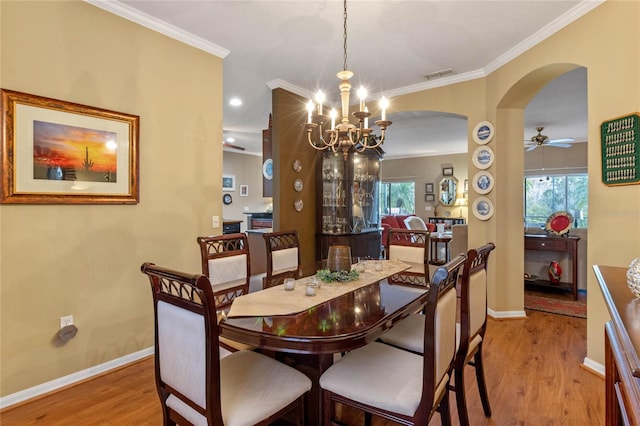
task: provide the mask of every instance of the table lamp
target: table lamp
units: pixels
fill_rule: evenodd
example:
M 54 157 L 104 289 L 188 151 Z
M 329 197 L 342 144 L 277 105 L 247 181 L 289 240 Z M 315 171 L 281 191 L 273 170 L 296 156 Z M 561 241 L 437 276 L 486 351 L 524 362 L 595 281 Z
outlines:
M 460 216 L 458 217 L 462 218 L 463 217 L 462 212 L 462 207 L 467 205 L 466 199 L 463 197 L 458 197 L 455 202 L 455 206 L 461 207 L 460 208 Z

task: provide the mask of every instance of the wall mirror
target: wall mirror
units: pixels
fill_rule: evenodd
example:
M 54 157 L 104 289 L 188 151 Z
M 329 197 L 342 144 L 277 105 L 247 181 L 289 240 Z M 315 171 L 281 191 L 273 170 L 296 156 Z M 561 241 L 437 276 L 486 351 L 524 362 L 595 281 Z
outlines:
M 449 206 L 454 206 L 456 198 L 457 190 L 457 179 L 454 177 L 445 177 L 440 181 L 439 188 L 439 201 L 442 205 Z

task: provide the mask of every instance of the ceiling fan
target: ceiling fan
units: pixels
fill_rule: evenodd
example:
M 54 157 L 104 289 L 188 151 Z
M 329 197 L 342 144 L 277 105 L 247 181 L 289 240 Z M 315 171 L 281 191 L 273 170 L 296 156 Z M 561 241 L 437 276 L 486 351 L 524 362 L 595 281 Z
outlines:
M 223 147 L 244 151 L 245 149 L 244 147 L 228 142 L 224 141 L 226 142 L 223 142 Z
M 536 127 L 538 134 L 525 141 L 525 148 L 527 148 L 527 151 L 531 151 L 538 147 L 543 145 L 548 146 L 566 148 L 571 147 L 571 143 L 576 141 L 572 138 L 549 139 L 549 137 L 541 133 L 544 127 Z

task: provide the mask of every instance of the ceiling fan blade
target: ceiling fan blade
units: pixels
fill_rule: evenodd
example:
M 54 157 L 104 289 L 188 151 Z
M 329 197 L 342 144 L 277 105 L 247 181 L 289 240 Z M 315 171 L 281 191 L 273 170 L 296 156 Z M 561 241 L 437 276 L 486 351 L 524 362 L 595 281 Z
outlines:
M 227 142 L 223 142 L 223 147 L 231 148 L 234 149 L 244 151 L 245 149 L 245 148 L 238 145 L 232 144 Z
M 563 143 L 554 143 L 548 142 L 550 143 L 544 144 L 551 147 L 555 147 L 568 148 L 572 146 L 571 144 Z
M 571 138 L 561 138 L 557 139 L 553 139 L 546 142 L 547 143 L 551 144 L 564 143 L 571 143 L 575 142 L 575 139 Z
M 533 145 L 527 148 L 526 151 L 527 152 L 531 151 L 537 148 L 540 145 L 535 144 L 537 145 Z

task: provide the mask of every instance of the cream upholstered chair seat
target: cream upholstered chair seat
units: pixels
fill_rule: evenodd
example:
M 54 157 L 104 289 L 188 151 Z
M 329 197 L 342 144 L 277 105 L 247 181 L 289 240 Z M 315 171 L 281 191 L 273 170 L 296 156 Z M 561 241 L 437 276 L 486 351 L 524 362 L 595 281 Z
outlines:
M 335 364 L 337 368 L 328 370 L 320 379 L 320 385 L 324 389 L 346 397 L 364 404 L 407 416 L 413 416 L 418 408 L 421 398 L 422 391 L 423 361 L 422 356 L 405 351 L 401 351 L 383 343 L 375 342 L 350 352 Z M 446 373 L 440 377 L 435 394 L 434 403 L 440 400 L 447 389 L 450 376 Z
M 426 425 L 435 411 L 440 411 L 443 424 L 450 424 L 448 386 L 455 353 L 456 329 L 456 297 L 455 286 L 460 269 L 466 258 L 463 254 L 435 271 L 429 291 L 422 330 L 423 347 L 428 348 L 422 356 L 378 342 L 374 342 L 349 352 L 329 368 L 319 379 L 323 394 L 323 418 L 325 426 L 331 425 L 336 403 L 348 405 L 365 411 L 365 424 L 370 424 L 371 413 L 404 424 Z
M 155 336 L 156 340 L 155 361 L 156 385 L 162 406 L 164 424 L 186 424 L 201 425 L 222 424 L 229 426 L 268 425 L 290 410 L 299 409 L 303 418 L 304 395 L 311 389 L 311 381 L 302 373 L 265 355 L 249 351 L 239 351 L 220 357 L 218 320 L 212 286 L 205 275 L 191 275 L 145 263 L 141 269 L 150 279 L 154 303 Z

